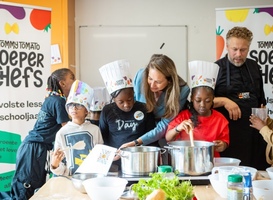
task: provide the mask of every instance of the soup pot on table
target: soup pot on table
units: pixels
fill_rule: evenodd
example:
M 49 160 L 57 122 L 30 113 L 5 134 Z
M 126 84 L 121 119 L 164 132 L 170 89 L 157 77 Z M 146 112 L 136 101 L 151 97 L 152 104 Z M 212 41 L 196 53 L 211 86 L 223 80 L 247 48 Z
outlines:
M 165 152 L 161 152 L 161 148 L 157 147 L 149 146 L 136 146 L 134 147 L 129 147 L 121 148 L 119 154 L 121 158 L 121 165 L 122 173 L 130 175 L 148 175 L 157 171 L 157 168 L 159 164 L 160 159 L 160 154 Z
M 168 146 L 163 146 L 168 149 L 168 158 L 169 164 L 173 167 L 174 171 L 177 171 L 181 174 L 186 175 L 202 175 L 210 173 L 213 167 L 214 149 L 214 143 L 205 141 L 199 141 L 195 140 L 193 143 L 194 145 L 192 146 L 190 141 L 186 140 L 184 141 L 176 141 L 170 142 L 169 141 Z

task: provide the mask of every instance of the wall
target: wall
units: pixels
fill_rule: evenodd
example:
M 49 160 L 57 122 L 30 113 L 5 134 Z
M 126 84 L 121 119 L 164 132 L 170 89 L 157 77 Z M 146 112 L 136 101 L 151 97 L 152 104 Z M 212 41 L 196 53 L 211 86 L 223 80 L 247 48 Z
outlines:
M 216 57 L 215 44 L 215 25 L 216 21 L 215 14 L 215 8 L 239 7 L 248 6 L 273 5 L 271 0 L 219 0 L 211 0 L 207 1 L 203 0 L 151 0 L 117 0 L 113 1 L 109 0 L 77 0 L 75 6 L 75 14 L 76 18 L 75 22 L 76 26 L 76 66 L 79 65 L 79 58 L 78 47 L 79 43 L 78 39 L 78 27 L 82 25 L 188 25 L 188 61 L 199 59 L 210 61 L 214 61 Z
M 51 33 L 52 31 L 51 40 L 51 44 L 59 44 L 62 59 L 62 63 L 60 64 L 51 65 L 51 70 L 53 71 L 56 69 L 64 67 L 69 68 L 75 72 L 75 67 L 74 69 L 75 63 L 75 25 L 74 21 L 75 7 L 75 0 L 3 0 L 3 1 L 16 3 L 23 4 L 33 5 L 50 8 L 52 9 L 51 24 Z

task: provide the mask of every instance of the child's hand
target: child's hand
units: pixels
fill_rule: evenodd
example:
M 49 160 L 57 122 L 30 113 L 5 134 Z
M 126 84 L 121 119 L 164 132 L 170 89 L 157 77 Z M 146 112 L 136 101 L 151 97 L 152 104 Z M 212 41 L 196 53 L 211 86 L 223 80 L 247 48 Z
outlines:
M 227 143 L 223 141 L 219 140 L 215 140 L 214 142 L 213 140 L 214 146 L 215 151 L 219 152 L 223 152 L 227 147 Z
M 57 149 L 53 152 L 51 152 L 51 167 L 54 169 L 58 168 L 58 167 L 60 163 L 63 159 L 65 156 L 64 157 L 64 153 L 60 148 L 58 149 Z
M 184 130 L 185 130 L 185 131 L 188 135 L 190 130 L 193 130 L 194 127 L 192 122 L 189 118 L 188 120 L 185 120 L 178 125 L 177 128 L 177 129 L 181 131 Z
M 251 115 L 249 121 L 251 122 L 250 126 L 257 129 L 257 130 L 261 130 L 261 127 L 262 129 L 265 125 L 266 127 L 266 121 L 267 120 L 263 121 L 258 117 L 252 114 Z

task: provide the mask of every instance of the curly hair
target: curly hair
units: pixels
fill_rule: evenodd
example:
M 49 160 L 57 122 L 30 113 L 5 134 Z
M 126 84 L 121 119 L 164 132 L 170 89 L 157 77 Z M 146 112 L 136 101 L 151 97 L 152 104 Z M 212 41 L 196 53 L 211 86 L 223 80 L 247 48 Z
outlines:
M 179 103 L 180 93 L 180 86 L 182 86 L 186 85 L 186 83 L 182 78 L 178 76 L 175 64 L 174 63 L 168 56 L 161 54 L 154 54 L 150 59 L 150 60 L 144 72 L 144 76 L 143 89 L 145 94 L 146 100 L 146 105 L 148 112 L 152 112 L 153 111 L 155 107 L 157 102 L 156 101 L 153 92 L 151 91 L 147 80 L 148 80 L 149 70 L 151 69 L 155 69 L 162 73 L 165 76 L 169 83 L 164 90 L 166 93 L 164 101 L 165 107 L 165 112 L 162 117 L 167 118 L 175 117 L 179 112 L 181 108 L 180 107 Z
M 240 27 L 236 26 L 238 27 L 233 27 L 233 28 L 229 30 L 226 36 L 226 41 L 228 42 L 231 37 L 234 37 L 244 39 L 248 41 L 250 45 L 251 41 L 252 43 L 253 36 L 252 32 L 248 29 L 245 27 Z

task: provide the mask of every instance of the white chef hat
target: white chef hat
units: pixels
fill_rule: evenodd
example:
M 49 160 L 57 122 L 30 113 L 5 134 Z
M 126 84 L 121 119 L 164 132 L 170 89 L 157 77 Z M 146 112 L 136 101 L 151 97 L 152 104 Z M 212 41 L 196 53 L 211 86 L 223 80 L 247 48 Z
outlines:
M 124 60 L 119 60 L 112 62 L 105 65 L 100 68 L 99 70 L 104 82 L 109 94 L 111 95 L 114 92 L 121 89 L 128 88 L 132 88 L 133 86 L 132 77 L 130 73 L 130 66 L 128 61 Z
M 87 84 L 81 81 L 77 80 L 75 80 L 72 85 L 67 99 L 66 105 L 67 105 L 70 103 L 75 103 L 83 105 L 87 110 L 89 112 L 90 110 L 91 100 L 93 97 L 93 93 L 94 95 L 93 89 Z M 67 110 L 67 106 L 66 107 Z
M 212 88 L 213 90 L 215 87 L 216 81 L 219 69 L 219 66 L 216 64 L 212 62 L 202 61 L 192 61 L 188 63 L 189 70 L 189 74 L 190 86 L 192 88 L 200 86 L 207 86 Z
M 106 104 L 110 103 L 110 96 L 106 88 L 107 87 L 94 87 L 94 94 L 91 100 L 91 104 L 90 109 L 92 111 L 101 111 Z

